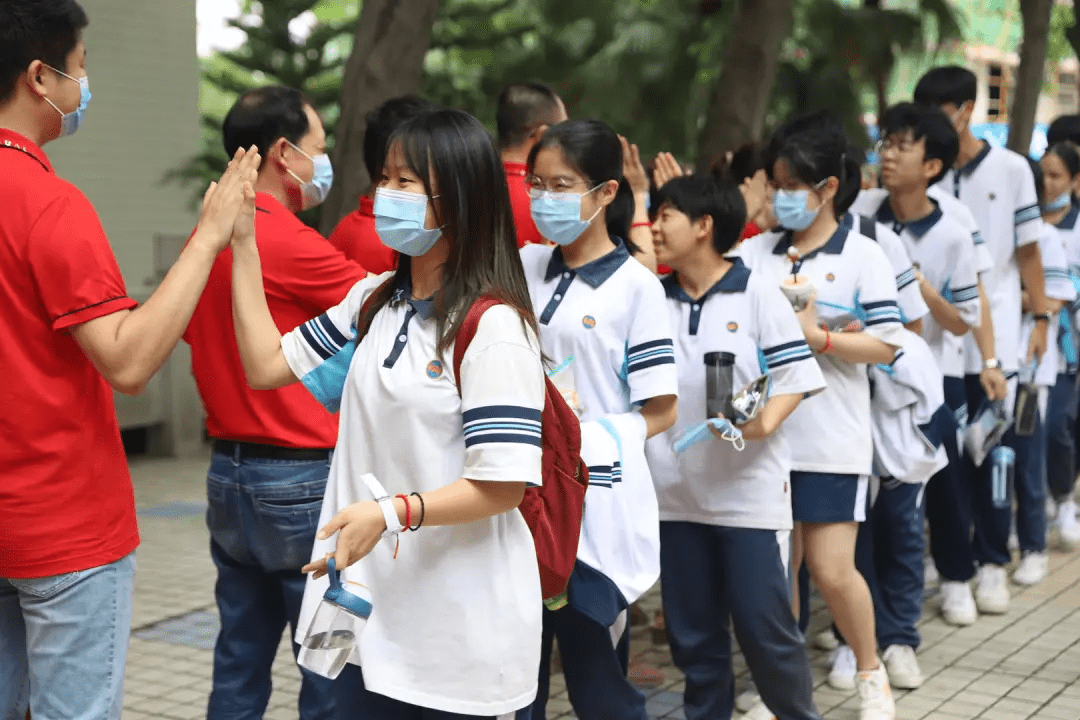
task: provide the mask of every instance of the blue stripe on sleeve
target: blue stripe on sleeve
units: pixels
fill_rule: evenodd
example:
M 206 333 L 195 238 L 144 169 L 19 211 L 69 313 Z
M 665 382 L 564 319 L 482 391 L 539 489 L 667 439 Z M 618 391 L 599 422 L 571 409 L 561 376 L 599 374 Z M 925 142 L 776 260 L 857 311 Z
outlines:
M 486 406 L 462 412 L 466 448 L 485 443 L 521 443 L 541 447 L 541 410 L 517 406 Z
M 627 372 L 630 373 L 661 365 L 676 363 L 672 339 L 660 339 L 640 344 L 627 350 Z
M 306 323 L 300 326 L 300 331 L 302 336 L 310 348 L 314 351 L 324 360 L 331 358 L 335 353 L 322 339 L 314 320 Z
M 1016 211 L 1014 217 L 1014 224 L 1018 226 L 1027 222 L 1033 221 L 1041 216 L 1040 210 L 1037 204 L 1021 208 Z
M 897 290 L 901 290 L 905 288 L 916 281 L 916 276 L 913 268 L 909 268 L 909 269 L 897 276 L 896 277 Z

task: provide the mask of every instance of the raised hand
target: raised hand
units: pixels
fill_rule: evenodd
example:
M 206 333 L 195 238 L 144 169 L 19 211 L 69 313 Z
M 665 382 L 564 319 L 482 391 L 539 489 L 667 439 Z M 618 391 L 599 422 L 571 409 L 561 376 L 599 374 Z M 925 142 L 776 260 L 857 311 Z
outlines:
M 232 230 L 232 244 L 236 245 L 255 241 L 255 193 L 253 182 L 245 181 L 242 187 L 242 203 Z
M 256 147 L 252 146 L 249 150 L 238 149 L 219 181 L 211 184 L 204 196 L 197 229 L 197 233 L 202 241 L 209 243 L 215 252 L 219 252 L 227 246 L 231 240 L 238 216 L 244 208 L 244 192 L 245 184 L 254 185 L 261 159 Z
M 662 186 L 672 179 L 683 176 L 684 172 L 681 166 L 671 153 L 667 152 L 661 152 L 656 157 L 654 164 L 653 175 L 654 185 L 658 188 Z
M 635 196 L 647 194 L 649 190 L 648 176 L 641 161 L 638 146 L 629 143 L 626 138 L 620 135 L 619 139 L 622 146 L 623 162 L 623 174 Z

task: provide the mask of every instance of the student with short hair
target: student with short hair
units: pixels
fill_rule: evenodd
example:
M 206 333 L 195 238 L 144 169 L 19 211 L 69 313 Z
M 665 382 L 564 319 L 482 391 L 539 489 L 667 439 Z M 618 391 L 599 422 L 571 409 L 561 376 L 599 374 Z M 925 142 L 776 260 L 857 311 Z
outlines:
M 522 247 L 528 244 L 545 244 L 531 216 L 529 194 L 526 186 L 527 162 L 532 149 L 550 126 L 564 121 L 568 118 L 566 108 L 561 98 L 546 84 L 535 82 L 520 82 L 506 85 L 499 94 L 496 112 L 497 139 L 513 206 L 518 247 Z
M 206 191 L 196 231 L 152 296 L 141 307 L 127 295 L 123 277 L 103 228 L 89 200 L 75 186 L 57 176 L 43 146 L 79 131 L 91 101 L 83 33 L 88 15 L 75 0 L 3 0 L 0 6 L 0 185 L 4 211 L 0 215 L 0 342 L 0 371 L 5 379 L 0 394 L 0 608 L 0 718 L 22 718 L 28 711 L 37 719 L 94 720 L 121 716 L 138 533 L 134 493 L 115 412 L 114 391 L 139 395 L 179 342 L 218 254 L 230 243 L 246 185 L 253 183 L 260 158 L 256 151 L 238 150 L 219 182 Z
M 295 626 L 307 578 L 300 570 L 309 561 L 332 452 L 337 438 L 338 420 L 298 385 L 267 392 L 248 388 L 235 341 L 231 296 L 232 252 L 219 255 L 184 338 L 192 348 L 192 369 L 206 413 L 206 429 L 214 444 L 207 482 L 211 558 L 217 570 L 215 593 L 221 625 L 215 645 L 213 682 L 206 715 L 211 719 L 264 714 L 271 692 L 271 667 L 286 625 Z M 262 259 L 263 283 L 276 327 L 285 332 L 338 304 L 367 273 L 296 216 L 300 212 L 322 203 L 334 182 L 322 121 L 305 96 L 297 89 L 269 86 L 243 93 L 223 120 L 222 137 L 227 153 L 254 144 L 264 158 L 256 183 L 256 233 Z M 304 720 L 334 716 L 330 682 L 302 668 L 298 716 Z
M 656 276 L 633 258 L 614 217 L 617 206 L 630 207 L 634 197 L 623 174 L 623 145 L 612 129 L 597 120 L 572 120 L 550 127 L 531 152 L 528 160 L 532 215 L 542 236 L 557 246 L 528 245 L 520 250 L 526 278 L 539 321 L 541 347 L 559 371 L 552 378 L 585 424 L 614 416 L 637 429 L 633 438 L 622 432 L 623 443 L 643 451 L 645 440 L 668 429 L 676 421 L 678 383 L 670 324 L 664 305 L 664 290 Z M 533 720 L 545 719 L 552 643 L 557 638 L 571 703 L 581 720 L 645 720 L 645 696 L 627 680 L 630 647 L 626 607 L 648 589 L 659 575 L 659 536 L 656 494 L 642 453 L 641 462 L 621 468 L 622 483 L 591 482 L 583 518 L 577 565 L 565 608 L 544 611 L 544 641 L 539 694 L 531 711 Z M 633 546 L 623 546 L 621 538 L 635 536 Z
M 860 720 L 892 720 L 896 713 L 886 671 L 877 654 L 873 605 L 866 582 L 855 568 L 855 547 L 858 523 L 864 521 L 867 486 L 872 469 L 873 446 L 870 431 L 870 396 L 865 364 L 892 362 L 903 329 L 892 268 L 877 243 L 837 223 L 861 188 L 861 169 L 855 159 L 846 156 L 848 141 L 840 122 L 823 112 L 791 121 L 780 128 L 770 142 L 767 155 L 770 178 L 775 188 L 774 210 L 782 229 L 744 241 L 738 252 L 751 269 L 779 284 L 796 273 L 812 284 L 817 298 L 798 313 L 808 346 L 817 353 L 827 385 L 823 392 L 802 402 L 787 421 L 785 430 L 801 440 L 792 447 L 792 497 L 796 540 L 793 566 L 798 566 L 803 555 L 837 625 L 851 645 L 857 662 L 852 670 L 860 697 Z
M 1064 307 L 1059 311 L 1056 324 L 1060 351 L 1057 380 L 1050 391 L 1047 409 L 1047 481 L 1056 512 L 1055 524 L 1061 545 L 1070 551 L 1080 544 L 1080 524 L 1076 519 L 1077 509 L 1075 498 L 1077 442 L 1076 438 L 1077 408 L 1080 397 L 1077 393 L 1078 338 L 1073 307 Z M 1072 198 L 1072 189 L 1080 177 L 1080 150 L 1069 141 L 1052 144 L 1040 160 L 1045 190 L 1042 218 L 1050 231 L 1059 235 L 1065 247 L 1066 263 L 1073 286 L 1080 285 L 1080 210 Z
M 238 344 L 249 384 L 266 390 L 300 381 L 327 405 L 340 404 L 340 430 L 320 519 L 299 626 L 303 634 L 325 589 L 326 556 L 333 555 L 346 580 L 370 588 L 373 610 L 349 662 L 332 685 L 340 716 L 366 720 L 508 718 L 535 698 L 541 636 L 541 588 L 533 538 L 518 508 L 527 484 L 541 483 L 541 415 L 545 400 L 544 373 L 528 291 L 513 238 L 513 217 L 498 153 L 481 123 L 461 110 L 440 110 L 415 116 L 393 132 L 374 201 L 376 224 L 382 241 L 402 254 L 396 271 L 359 281 L 342 303 L 283 336 L 273 323 L 262 289 L 259 248 L 249 235 L 234 240 L 233 294 Z M 484 293 L 502 301 L 484 313 L 456 378 L 452 361 L 455 339 L 469 308 Z M 390 495 L 377 500 L 362 476 L 372 474 Z
M 389 99 L 366 116 L 363 150 L 364 163 L 371 181 L 370 190 L 360 197 L 358 207 L 341 219 L 329 237 L 330 243 L 350 259 L 376 276 L 396 268 L 397 254 L 380 241 L 375 226 L 373 207 L 375 191 L 377 187 L 389 138 L 396 128 L 416 115 L 439 109 L 439 105 L 414 95 L 405 95 Z
M 927 72 L 919 81 L 914 93 L 916 102 L 938 105 L 950 118 L 959 135 L 959 151 L 953 168 L 937 183 L 968 206 L 977 221 L 994 262 L 983 283 L 989 295 L 997 357 L 987 358 L 972 339 L 967 342 L 965 388 L 969 413 L 976 413 L 986 400 L 1003 400 L 1007 414 L 1012 414 L 1020 359 L 1021 281 L 1027 290 L 1037 323 L 1023 354 L 1025 359 L 1041 358 L 1046 349 L 1048 328 L 1052 315 L 1047 308 L 1042 264 L 1038 243 L 1043 228 L 1028 161 L 1018 154 L 977 139 L 970 130 L 977 85 L 975 75 L 963 67 L 938 67 Z M 961 470 L 973 499 L 973 535 L 965 522 L 942 549 L 947 558 L 941 574 L 951 582 L 967 583 L 979 567 L 975 603 L 980 612 L 997 615 L 1008 610 L 1009 594 L 1005 565 L 1012 559 L 1008 547 L 1012 503 L 996 494 L 990 478 L 991 462 L 977 468 L 965 453 Z M 981 370 L 999 368 L 1011 379 L 1002 395 L 1000 387 L 986 387 Z M 1005 444 L 1012 444 L 1012 433 L 1006 435 Z
M 788 561 L 792 523 L 790 489 L 791 445 L 798 440 L 785 431 L 784 421 L 803 399 L 824 389 L 824 379 L 791 308 L 773 279 L 751 271 L 737 256 L 728 257 L 745 227 L 746 205 L 736 184 L 700 176 L 675 178 L 660 188 L 653 230 L 658 260 L 674 270 L 663 281 L 667 310 L 673 327 L 680 396 L 696 400 L 682 405 L 675 426 L 648 441 L 648 456 L 660 503 L 661 579 L 667 631 L 674 662 L 685 675 L 684 706 L 688 720 L 731 717 L 734 685 L 729 618 L 764 703 L 750 717 L 820 718 L 812 697 L 813 685 L 807 653 L 792 612 Z M 676 456 L 671 444 L 677 435 L 705 421 L 706 372 L 702 359 L 717 351 L 735 355 L 733 391 L 767 373 L 771 379 L 770 397 L 755 419 L 739 427 L 747 446 L 739 452 L 726 440 L 711 437 Z

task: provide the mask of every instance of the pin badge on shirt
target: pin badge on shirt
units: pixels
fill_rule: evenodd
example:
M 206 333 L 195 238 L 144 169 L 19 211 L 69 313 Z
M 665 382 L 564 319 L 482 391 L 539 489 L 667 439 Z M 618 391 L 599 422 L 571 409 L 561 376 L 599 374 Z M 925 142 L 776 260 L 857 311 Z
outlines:
M 594 317 L 590 315 L 585 315 L 582 321 L 583 326 L 587 329 L 593 329 L 596 325 L 596 321 Z
M 443 363 L 437 360 L 433 360 L 426 366 L 426 373 L 429 378 L 436 379 L 440 377 L 443 373 Z
M 835 281 L 835 275 L 832 273 L 827 273 L 825 277 L 828 282 L 832 282 Z
M 738 323 L 732 321 L 726 324 L 727 330 L 732 333 L 735 333 L 738 329 Z

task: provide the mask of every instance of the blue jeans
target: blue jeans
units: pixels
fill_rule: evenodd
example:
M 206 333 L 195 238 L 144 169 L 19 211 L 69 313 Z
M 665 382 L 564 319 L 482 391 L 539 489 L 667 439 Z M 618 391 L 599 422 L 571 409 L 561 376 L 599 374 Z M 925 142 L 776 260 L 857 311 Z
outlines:
M 333 691 L 337 706 L 340 710 L 337 716 L 339 720 L 489 720 L 502 720 L 515 715 L 522 720 L 527 720 L 528 716 L 526 710 L 504 715 L 498 718 L 466 715 L 420 707 L 389 698 L 366 690 L 361 667 L 347 663 L 341 673 L 333 682 Z
M 716 526 L 687 522 L 661 522 L 661 583 L 665 618 L 674 662 L 685 674 L 684 711 L 687 720 L 730 720 L 733 711 L 734 693 L 730 624 L 735 633 L 758 690 L 768 709 L 784 720 L 821 720 L 813 700 L 813 682 L 806 648 L 792 612 L 789 577 L 783 561 L 777 531 Z
M 28 707 L 34 720 L 98 720 L 120 718 L 123 698 L 124 673 L 130 630 L 135 559 L 134 553 L 110 564 L 56 576 L 28 579 L 0 579 L 0 720 L 23 720 Z
M 1046 551 L 1046 512 L 1045 507 L 1047 475 L 1047 435 L 1045 421 L 1037 411 L 1035 418 L 1035 428 L 1033 434 L 1027 437 L 1016 436 L 1014 447 L 1016 454 L 1014 476 L 1014 487 L 1016 503 L 1016 527 L 1020 550 L 1025 553 Z
M 218 572 L 215 594 L 222 624 L 214 649 L 213 684 L 207 711 L 208 720 L 258 720 L 263 717 L 271 692 L 271 667 L 283 632 L 287 625 L 294 634 L 307 577 L 299 569 L 309 561 L 329 470 L 329 461 L 255 460 L 214 452 L 207 480 L 208 498 L 207 524 L 211 535 L 211 555 Z M 299 717 L 303 720 L 330 720 L 335 714 L 330 681 L 301 668 L 302 681 L 299 699 Z M 293 641 L 294 658 L 300 647 Z
M 1059 503 L 1073 496 L 1076 482 L 1076 447 L 1075 432 L 1079 397 L 1077 390 L 1077 378 L 1075 374 L 1071 375 L 1059 374 L 1055 386 L 1050 390 L 1047 413 L 1047 480 L 1052 497 Z

